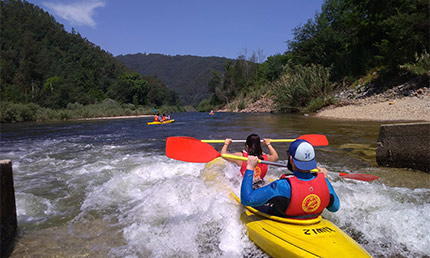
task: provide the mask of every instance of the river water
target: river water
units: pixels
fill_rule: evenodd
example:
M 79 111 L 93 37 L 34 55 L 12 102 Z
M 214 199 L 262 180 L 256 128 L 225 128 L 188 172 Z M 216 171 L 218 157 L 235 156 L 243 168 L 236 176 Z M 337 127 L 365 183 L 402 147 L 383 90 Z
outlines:
M 41 124 L 2 124 L 0 159 L 12 159 L 14 174 L 19 234 L 12 257 L 268 257 L 249 240 L 240 219 L 241 207 L 229 197 L 230 189 L 239 193 L 240 183 L 239 168 L 229 163 L 223 166 L 208 167 L 200 163 L 187 163 L 167 158 L 165 154 L 165 138 L 169 136 L 189 136 L 201 139 L 244 139 L 251 133 L 256 133 L 265 138 L 296 138 L 302 134 L 326 134 L 330 144 L 326 147 L 316 147 L 317 161 L 330 171 L 373 174 L 380 177 L 378 181 L 368 182 L 340 178 L 332 173 L 330 179 L 341 201 L 341 208 L 337 213 L 324 212 L 323 216 L 335 223 L 364 247 L 373 257 L 429 257 L 430 241 L 430 175 L 405 169 L 378 168 L 375 161 L 375 151 L 380 122 L 366 122 L 337 121 L 297 115 L 216 113 L 213 117 L 205 113 L 180 113 L 172 115 L 176 123 L 161 125 L 145 125 L 149 118 L 87 121 Z M 276 143 L 275 147 L 280 155 L 280 162 L 286 158 L 287 143 Z M 283 172 L 282 168 L 270 167 L 267 177 L 275 179 Z M 236 143 L 231 146 L 231 151 L 241 151 L 243 144 Z M 219 151 L 222 145 L 212 144 Z

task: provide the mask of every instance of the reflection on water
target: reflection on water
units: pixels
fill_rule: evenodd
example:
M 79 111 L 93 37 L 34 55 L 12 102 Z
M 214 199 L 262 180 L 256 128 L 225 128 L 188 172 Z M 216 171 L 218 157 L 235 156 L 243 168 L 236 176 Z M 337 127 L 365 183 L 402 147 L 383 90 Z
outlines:
M 430 176 L 422 172 L 402 169 L 376 167 L 375 152 L 380 123 L 327 120 L 299 115 L 217 113 L 212 116 L 200 113 L 180 113 L 171 115 L 176 120 L 173 124 L 147 126 L 145 118 L 116 120 L 73 122 L 53 124 L 19 124 L 1 125 L 1 159 L 11 159 L 13 163 L 19 225 L 19 235 L 12 257 L 90 256 L 97 257 L 242 257 L 266 256 L 248 238 L 240 219 L 240 208 L 228 195 L 231 189 L 238 192 L 241 180 L 237 167 L 229 163 L 205 168 L 205 164 L 195 164 L 171 160 L 165 156 L 165 138 L 169 136 L 190 136 L 200 139 L 244 139 L 251 133 L 257 133 L 263 138 L 295 138 L 304 134 L 325 134 L 329 141 L 329 146 L 317 148 L 317 161 L 331 171 L 372 174 L 381 177 L 378 181 L 364 182 L 331 176 L 332 183 L 341 201 L 341 209 L 336 213 L 324 213 L 325 217 L 333 221 L 367 249 L 375 257 L 423 257 L 428 253 L 430 220 L 422 214 L 430 214 Z M 275 147 L 280 155 L 280 160 L 285 160 L 288 144 L 278 142 Z M 270 167 L 267 177 L 275 179 L 284 172 L 282 168 Z M 231 145 L 232 151 L 240 151 L 244 146 L 239 143 Z M 219 151 L 223 144 L 212 144 Z

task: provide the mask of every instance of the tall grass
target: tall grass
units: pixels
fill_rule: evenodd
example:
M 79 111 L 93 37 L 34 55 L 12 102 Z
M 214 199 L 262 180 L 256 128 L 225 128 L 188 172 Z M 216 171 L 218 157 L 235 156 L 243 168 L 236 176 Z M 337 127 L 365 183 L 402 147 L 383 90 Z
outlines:
M 333 102 L 330 94 L 332 91 L 332 85 L 329 79 L 330 73 L 329 69 L 319 65 L 303 66 L 299 65 L 287 68 L 287 73 L 281 76 L 280 79 L 271 84 L 272 92 L 276 107 L 279 112 L 312 112 L 317 110 L 324 106 L 331 104 Z

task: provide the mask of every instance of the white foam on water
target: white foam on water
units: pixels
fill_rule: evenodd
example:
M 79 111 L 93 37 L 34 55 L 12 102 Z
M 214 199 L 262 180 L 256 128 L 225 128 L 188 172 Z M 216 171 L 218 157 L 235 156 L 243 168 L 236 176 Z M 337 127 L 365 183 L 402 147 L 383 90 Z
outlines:
M 332 213 L 325 211 L 324 215 L 332 219 L 339 226 L 347 231 L 352 236 L 359 239 L 364 248 L 370 252 L 373 256 L 381 256 L 386 257 L 402 255 L 406 257 L 419 256 L 428 252 L 430 245 L 430 237 L 429 233 L 430 223 L 430 204 L 428 200 L 430 196 L 430 189 L 418 189 L 412 190 L 407 188 L 389 187 L 376 182 L 370 183 L 351 180 L 338 180 L 331 183 L 340 199 L 340 208 L 338 212 Z
M 81 216 L 95 210 L 102 210 L 111 207 L 117 207 L 118 220 L 121 225 L 126 246 L 112 249 L 112 254 L 116 256 L 131 257 L 168 257 L 172 256 L 187 257 L 242 257 L 245 252 L 261 253 L 248 239 L 243 225 L 240 221 L 240 206 L 229 197 L 230 187 L 222 184 L 217 186 L 204 180 L 201 174 L 205 164 L 188 163 L 171 160 L 164 156 L 152 156 L 140 159 L 141 165 L 130 170 L 113 176 L 110 180 L 90 191 L 87 195 L 81 207 L 82 212 Z M 233 172 L 228 165 L 227 174 L 239 173 L 236 167 Z
M 56 208 L 54 204 L 49 200 L 45 198 L 31 194 L 23 193 L 15 193 L 17 211 L 17 217 L 18 221 L 22 222 L 41 223 L 45 221 L 47 217 L 55 213 Z

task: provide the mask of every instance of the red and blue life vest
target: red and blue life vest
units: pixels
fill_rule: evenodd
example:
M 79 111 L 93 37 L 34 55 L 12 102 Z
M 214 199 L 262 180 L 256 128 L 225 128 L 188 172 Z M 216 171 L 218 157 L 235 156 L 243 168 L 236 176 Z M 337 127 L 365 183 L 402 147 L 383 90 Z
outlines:
M 254 170 L 254 179 L 262 179 L 264 178 L 266 174 L 268 169 L 268 165 L 264 164 L 258 163 L 255 169 Z M 243 177 L 245 173 L 247 165 L 247 161 L 243 161 L 242 164 L 240 171 Z M 248 157 L 248 153 L 246 151 L 242 151 L 243 158 L 244 157 Z M 268 157 L 267 154 L 262 154 L 263 160 L 267 160 Z
M 285 178 L 289 181 L 291 188 L 291 197 L 289 205 L 285 213 L 286 213 L 287 217 L 301 219 L 305 219 L 314 218 L 320 215 L 323 211 L 328 205 L 330 201 L 330 195 L 328 187 L 323 173 L 317 173 L 317 177 L 312 180 L 308 181 L 301 180 L 296 177 L 289 177 Z

